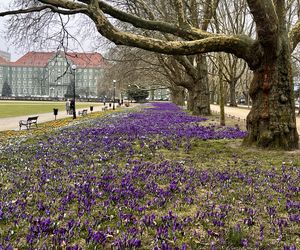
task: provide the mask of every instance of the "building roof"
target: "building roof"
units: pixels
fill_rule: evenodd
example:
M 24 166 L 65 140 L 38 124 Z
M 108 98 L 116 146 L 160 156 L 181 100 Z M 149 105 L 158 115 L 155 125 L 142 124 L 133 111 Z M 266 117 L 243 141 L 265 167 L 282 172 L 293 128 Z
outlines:
M 55 56 L 60 55 L 67 58 L 67 59 L 73 63 L 79 68 L 103 68 L 107 67 L 107 65 L 100 53 L 78 53 L 74 52 L 70 53 L 56 52 L 28 52 L 23 56 L 15 62 L 11 63 L 12 66 L 18 66 L 22 67 L 26 66 L 31 67 L 46 67 L 50 60 L 55 58 Z
M 18 61 L 12 63 L 12 66 L 23 66 L 33 67 L 31 66 L 38 67 L 44 67 L 48 64 L 49 60 L 56 54 L 53 52 L 28 52 L 23 56 L 17 60 Z
M 106 62 L 104 60 L 102 56 L 98 53 L 67 53 L 66 55 L 67 59 L 73 62 L 77 67 L 84 68 L 96 68 L 101 67 L 99 68 L 104 68 L 108 66 Z

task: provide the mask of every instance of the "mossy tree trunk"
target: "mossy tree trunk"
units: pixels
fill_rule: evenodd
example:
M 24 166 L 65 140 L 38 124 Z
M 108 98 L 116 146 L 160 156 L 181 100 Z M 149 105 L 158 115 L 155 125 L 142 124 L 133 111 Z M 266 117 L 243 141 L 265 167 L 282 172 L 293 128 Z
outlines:
M 219 86 L 219 97 L 220 115 L 220 124 L 221 126 L 225 126 L 225 102 L 224 95 L 225 97 L 224 88 L 223 78 L 222 67 L 223 65 L 222 60 L 222 56 L 220 55 L 218 55 L 218 68 Z
M 172 86 L 171 88 L 170 86 L 171 96 L 171 101 L 175 104 L 179 106 L 184 106 L 185 104 L 185 89 L 183 87 L 177 86 Z
M 261 147 L 292 149 L 298 147 L 298 135 L 296 127 L 293 88 L 289 56 L 286 52 L 287 47 L 281 49 L 281 51 L 277 59 L 267 54 L 266 55 L 260 68 L 259 68 L 254 71 L 254 77 L 250 89 L 250 95 L 252 99 L 252 108 L 247 118 L 247 125 L 248 135 L 244 142 L 248 144 L 256 144 Z
M 210 101 L 209 90 L 207 87 L 207 82 L 199 81 L 198 84 L 194 84 L 194 85 L 188 88 L 188 102 L 187 109 L 191 111 L 193 115 L 209 115 L 211 114 L 210 105 Z
M 187 92 L 188 90 L 187 103 L 187 110 L 192 111 L 194 106 L 194 101 L 192 97 L 193 93 L 192 95 L 192 92 L 188 87 Z
M 252 100 L 252 107 L 247 119 L 247 125 L 248 135 L 245 139 L 246 144 L 252 144 L 267 148 L 279 148 L 288 150 L 298 148 L 298 135 L 296 127 L 294 96 L 290 56 L 291 52 L 289 39 L 286 27 L 286 16 L 285 1 L 278 0 L 275 4 L 276 15 L 269 16 L 271 21 L 266 26 L 266 20 L 259 15 L 261 8 L 257 8 L 256 4 L 260 4 L 260 2 L 249 0 L 249 4 L 256 19 L 257 29 L 259 40 L 260 49 L 262 53 L 259 66 L 253 69 L 254 75 L 250 87 L 249 93 Z
M 236 96 L 236 81 L 233 80 L 229 82 L 229 90 L 230 100 L 229 105 L 232 107 L 237 107 Z
M 208 80 L 208 70 L 207 63 L 205 55 L 198 55 L 191 59 L 192 63 L 183 60 L 177 57 L 177 59 L 184 67 L 189 77 L 189 83 L 185 85 L 185 86 L 188 91 L 188 103 L 187 108 L 195 115 L 211 115 L 210 106 L 210 100 Z M 196 64 L 197 65 L 193 65 L 193 63 Z

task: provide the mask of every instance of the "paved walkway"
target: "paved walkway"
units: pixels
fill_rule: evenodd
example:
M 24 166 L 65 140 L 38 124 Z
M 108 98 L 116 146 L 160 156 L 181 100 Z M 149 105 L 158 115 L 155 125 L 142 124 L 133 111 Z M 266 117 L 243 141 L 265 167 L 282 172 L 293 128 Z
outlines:
M 246 106 L 238 107 L 231 107 L 225 106 L 225 115 L 230 115 L 234 117 L 234 118 L 238 118 L 243 120 L 244 123 L 245 121 L 247 116 L 251 109 Z M 220 108 L 219 105 L 215 105 L 211 104 L 211 110 L 214 112 L 220 112 Z M 300 116 L 297 116 L 296 114 L 296 120 L 297 130 L 299 134 L 300 132 Z
M 5 118 L 0 118 L 0 131 L 13 130 L 19 130 L 19 121 L 22 120 L 26 120 L 30 116 L 35 116 L 33 115 L 26 115 L 24 116 L 13 117 Z M 51 113 L 37 114 L 39 116 L 38 119 L 38 124 L 50 121 L 54 121 L 55 117 L 52 111 Z M 57 117 L 56 115 L 56 120 L 68 117 L 72 117 L 72 115 L 67 115 L 65 111 L 66 110 L 62 111 L 59 111 Z M 104 104 L 100 104 L 95 106 L 93 106 L 93 112 L 95 112 L 102 111 L 103 105 Z M 90 113 L 90 112 L 89 108 L 79 108 L 81 109 L 76 109 L 76 114 L 77 116 L 78 112 L 84 109 L 88 109 L 88 113 Z M 131 102 L 130 107 L 136 106 L 132 103 Z M 23 125 L 22 129 L 26 129 Z

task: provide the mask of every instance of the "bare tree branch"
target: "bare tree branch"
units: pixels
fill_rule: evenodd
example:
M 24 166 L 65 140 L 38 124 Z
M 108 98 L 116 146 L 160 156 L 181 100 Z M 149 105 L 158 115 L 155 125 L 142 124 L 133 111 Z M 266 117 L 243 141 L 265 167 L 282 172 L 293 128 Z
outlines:
M 272 0 L 247 0 L 248 4 L 249 7 L 252 14 L 257 27 L 257 32 L 258 38 L 261 43 L 266 46 L 270 45 L 274 46 L 274 42 L 276 45 L 276 36 L 278 33 L 278 28 L 279 30 L 278 23 L 279 23 L 276 11 L 274 4 Z

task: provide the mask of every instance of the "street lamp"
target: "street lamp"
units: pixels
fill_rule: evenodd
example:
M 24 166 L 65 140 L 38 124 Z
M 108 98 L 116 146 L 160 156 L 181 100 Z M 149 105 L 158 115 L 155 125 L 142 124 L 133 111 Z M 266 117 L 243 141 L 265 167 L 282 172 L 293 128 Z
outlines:
M 73 94 L 73 106 L 72 104 L 73 108 L 73 119 L 76 119 L 76 115 L 75 100 L 76 94 L 75 90 L 76 82 L 76 68 L 77 68 L 75 64 L 74 63 L 71 67 L 73 71 L 74 76 L 73 81 L 74 79 Z
M 113 80 L 113 110 L 115 110 L 115 92 L 116 88 L 115 83 L 116 85 L 116 80 Z

